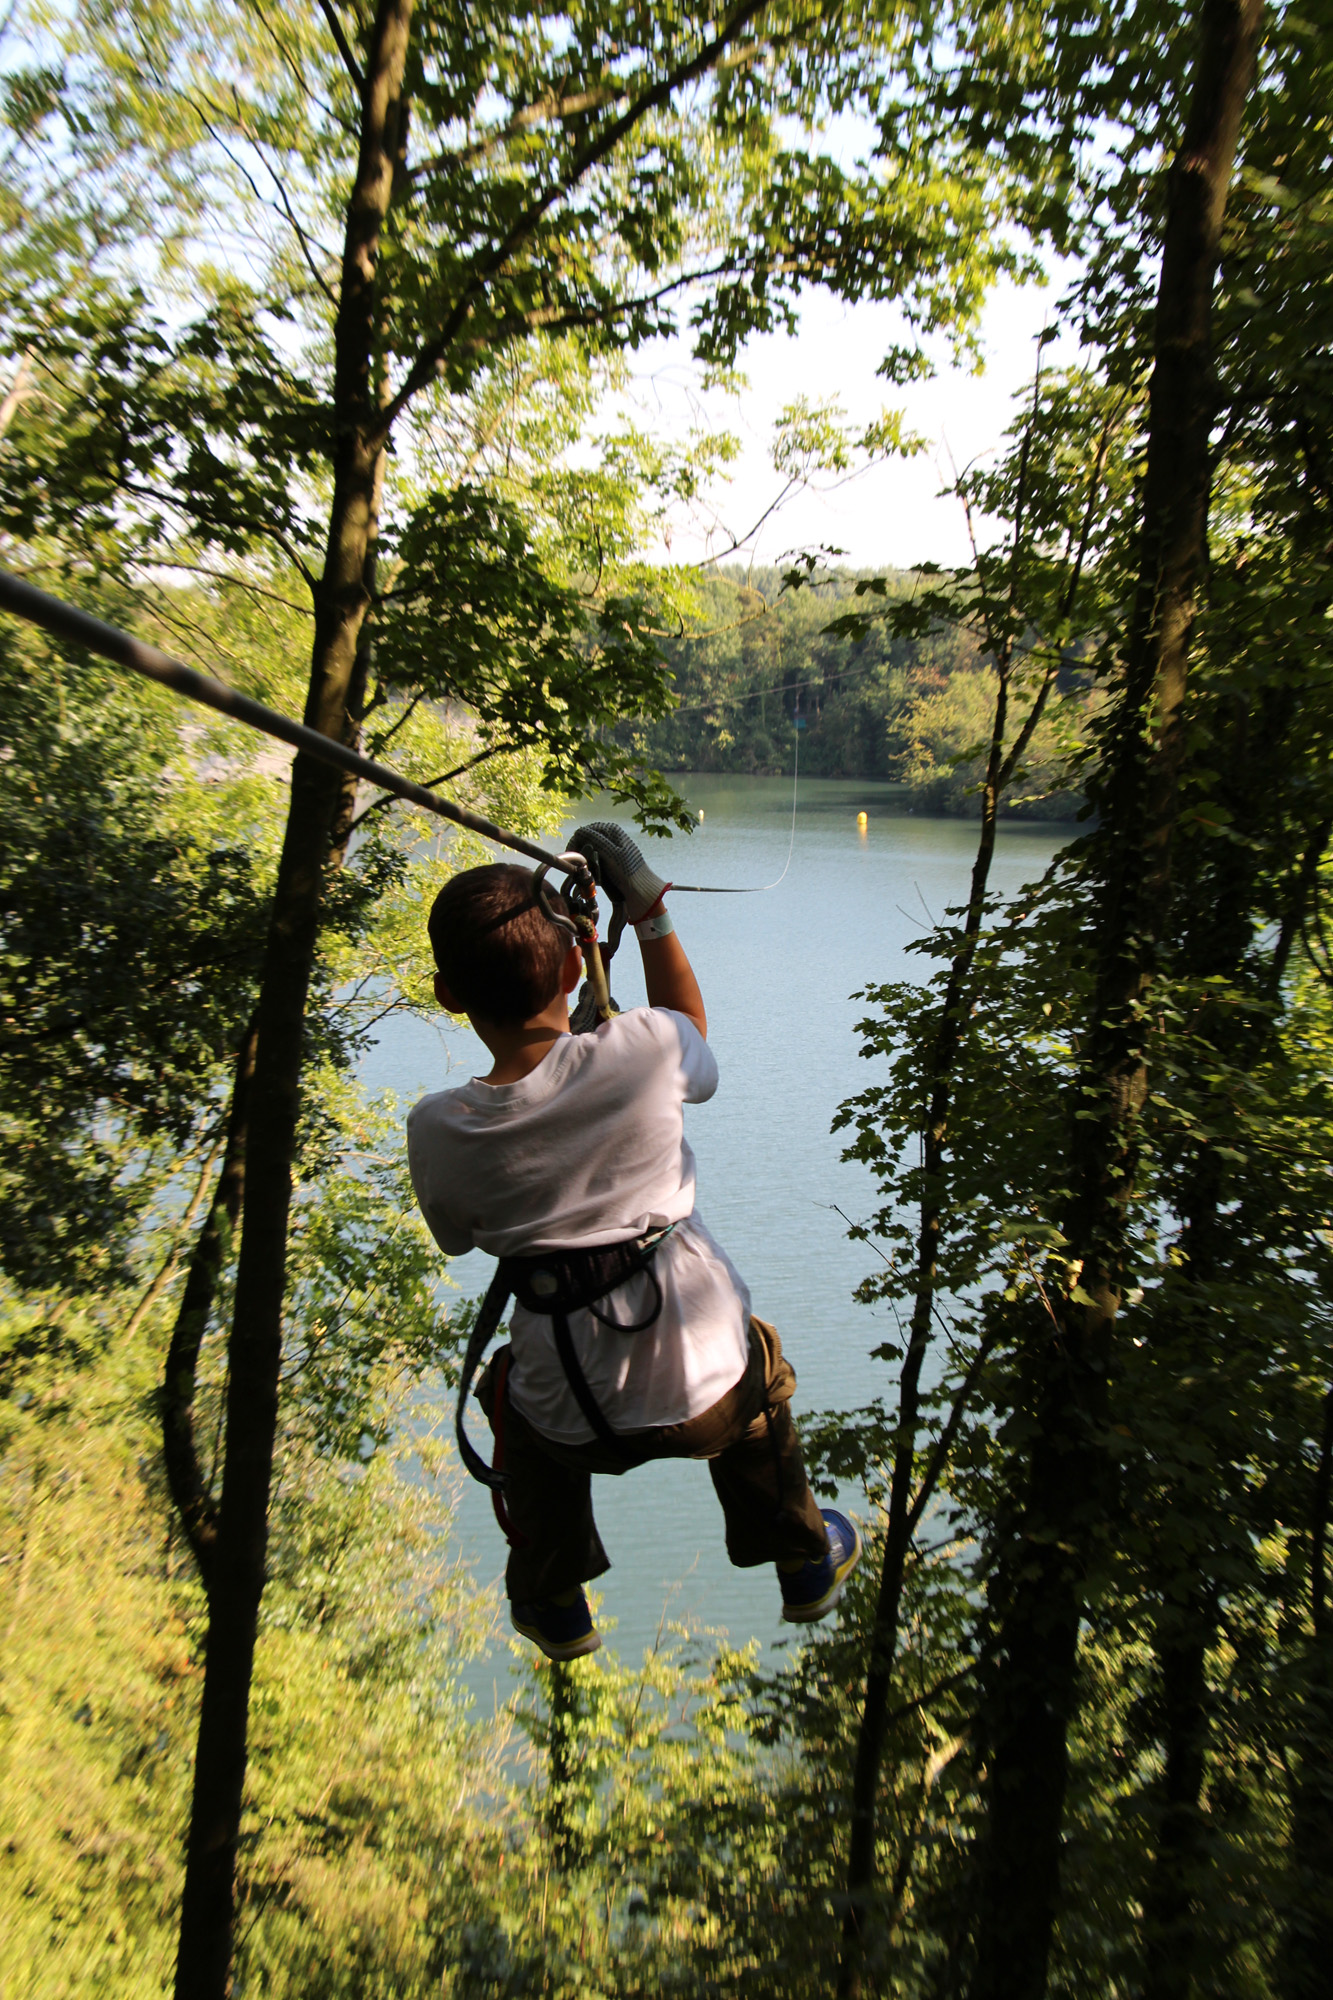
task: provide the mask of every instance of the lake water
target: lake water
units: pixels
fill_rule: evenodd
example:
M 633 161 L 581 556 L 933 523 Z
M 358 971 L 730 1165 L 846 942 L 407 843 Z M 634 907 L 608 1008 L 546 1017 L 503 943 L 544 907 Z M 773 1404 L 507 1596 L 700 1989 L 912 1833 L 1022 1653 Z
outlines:
M 905 947 L 965 894 L 975 847 L 976 823 L 913 816 L 889 785 L 802 779 L 791 866 L 780 886 L 762 895 L 673 897 L 672 914 L 700 979 L 722 1082 L 712 1102 L 686 1110 L 688 1136 L 698 1158 L 698 1210 L 748 1280 L 756 1313 L 775 1322 L 799 1378 L 794 1411 L 853 1407 L 891 1389 L 888 1367 L 868 1355 L 888 1335 L 883 1313 L 855 1304 L 851 1294 L 874 1261 L 872 1247 L 848 1241 L 843 1216 L 861 1219 L 874 1208 L 874 1188 L 863 1168 L 840 1160 L 843 1139 L 829 1130 L 838 1104 L 875 1081 L 875 1069 L 859 1056 L 855 1024 L 867 1010 L 851 996 L 868 983 L 921 976 L 923 965 Z M 731 1569 L 723 1550 L 721 1516 L 703 1465 L 673 1462 L 594 1482 L 596 1513 L 613 1568 L 600 1582 L 602 1627 L 623 1658 L 634 1659 L 652 1642 L 663 1616 L 726 1631 L 737 1645 L 756 1637 L 766 1649 L 784 1636 L 773 1571 Z M 694 836 L 643 844 L 655 867 L 684 881 L 740 886 L 772 881 L 787 856 L 792 797 L 791 780 L 696 775 L 675 780 L 704 821 Z M 468 1031 L 400 1019 L 389 1023 L 363 1071 L 372 1087 L 396 1089 L 405 1102 L 489 1068 L 489 1057 Z M 1071 830 L 1048 824 L 1001 828 L 993 877 L 995 890 L 1009 896 L 1040 872 Z M 465 1481 L 454 1526 L 483 1588 L 499 1593 L 505 1550 L 484 1489 Z M 612 986 L 621 1007 L 644 1002 L 637 947 L 630 936 L 614 963 Z M 455 1263 L 451 1273 L 466 1295 L 483 1291 L 494 1265 L 478 1251 Z M 478 1694 L 507 1686 L 506 1654 L 500 1647 L 467 1678 Z M 620 817 L 599 804 L 583 817 Z

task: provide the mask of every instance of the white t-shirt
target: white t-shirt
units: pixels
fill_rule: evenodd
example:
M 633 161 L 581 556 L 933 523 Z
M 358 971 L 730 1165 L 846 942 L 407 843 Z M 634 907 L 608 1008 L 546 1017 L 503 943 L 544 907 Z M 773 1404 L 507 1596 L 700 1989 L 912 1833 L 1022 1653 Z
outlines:
M 660 1316 L 641 1334 L 617 1334 L 585 1310 L 569 1314 L 572 1341 L 593 1395 L 613 1430 L 624 1431 L 681 1423 L 707 1409 L 737 1383 L 746 1368 L 750 1295 L 733 1266 L 694 1212 L 695 1159 L 684 1137 L 683 1105 L 710 1099 L 718 1084 L 716 1060 L 691 1020 L 671 1009 L 635 1008 L 587 1035 L 561 1037 L 536 1068 L 515 1084 L 490 1085 L 479 1080 L 422 1098 L 408 1117 L 408 1152 L 413 1183 L 427 1223 L 442 1249 L 455 1255 L 477 1246 L 495 1256 L 623 1241 L 672 1222 L 678 1225 L 656 1254 L 653 1267 L 664 1296 Z M 555 1348 L 552 1320 L 515 1305 L 511 1325 L 513 1360 L 509 1381 L 514 1404 L 539 1431 L 560 1441 L 583 1442 L 594 1436 L 572 1394 Z M 628 1324 L 652 1309 L 652 1281 L 640 1273 L 600 1305 Z

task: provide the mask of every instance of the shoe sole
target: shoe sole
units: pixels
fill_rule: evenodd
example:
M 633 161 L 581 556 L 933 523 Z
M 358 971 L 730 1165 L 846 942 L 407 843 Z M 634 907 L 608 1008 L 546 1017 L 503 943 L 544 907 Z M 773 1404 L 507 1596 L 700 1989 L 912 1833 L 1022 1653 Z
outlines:
M 537 1627 L 521 1623 L 511 1612 L 511 1624 L 515 1632 L 533 1642 L 546 1657 L 556 1662 L 565 1662 L 588 1655 L 601 1648 L 601 1634 L 594 1629 L 575 1640 L 563 1643 L 550 1641 Z
M 852 1551 L 835 1572 L 833 1583 L 824 1596 L 807 1605 L 783 1605 L 782 1621 L 796 1623 L 816 1622 L 826 1616 L 839 1603 L 847 1581 L 859 1562 L 863 1551 L 863 1541 L 859 1528 L 851 1522 L 855 1539 Z

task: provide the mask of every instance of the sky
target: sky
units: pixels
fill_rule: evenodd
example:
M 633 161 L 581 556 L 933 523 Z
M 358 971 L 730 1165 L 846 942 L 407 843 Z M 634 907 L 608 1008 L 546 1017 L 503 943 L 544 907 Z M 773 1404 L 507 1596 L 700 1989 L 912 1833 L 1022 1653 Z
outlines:
M 925 438 L 928 448 L 913 458 L 881 462 L 842 482 L 829 477 L 790 498 L 734 560 L 774 563 L 793 550 L 817 546 L 842 550 L 839 560 L 857 568 L 907 568 L 925 560 L 947 565 L 968 560 L 966 533 L 959 504 L 941 493 L 952 461 L 960 467 L 997 450 L 1013 417 L 1013 397 L 1032 384 L 1037 338 L 1054 311 L 1057 287 L 1004 283 L 992 294 L 981 325 L 984 370 L 978 375 L 951 365 L 941 346 L 934 378 L 900 388 L 886 383 L 875 372 L 886 350 L 905 335 L 897 308 L 879 304 L 848 305 L 821 292 L 805 295 L 796 336 L 768 335 L 752 340 L 738 363 L 749 384 L 740 398 L 700 390 L 701 375 L 684 339 L 659 340 L 637 353 L 628 401 L 637 420 L 665 436 L 682 436 L 701 414 L 739 436 L 743 450 L 702 508 L 678 512 L 657 555 L 691 562 L 717 555 L 757 523 L 784 484 L 771 463 L 771 437 L 778 413 L 800 395 L 814 402 L 837 397 L 853 424 L 864 425 L 887 408 L 905 411 L 905 428 Z M 1057 347 L 1047 349 L 1047 360 L 1071 358 Z

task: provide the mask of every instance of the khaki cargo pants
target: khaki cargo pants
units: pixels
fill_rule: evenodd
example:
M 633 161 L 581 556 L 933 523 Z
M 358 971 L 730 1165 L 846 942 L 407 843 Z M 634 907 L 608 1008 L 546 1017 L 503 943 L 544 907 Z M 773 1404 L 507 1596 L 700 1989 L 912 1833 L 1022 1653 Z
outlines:
M 624 1434 L 625 1444 L 648 1459 L 705 1459 L 725 1517 L 727 1552 L 735 1566 L 822 1559 L 828 1547 L 824 1526 L 807 1481 L 790 1406 L 796 1378 L 771 1324 L 750 1318 L 748 1366 L 740 1381 L 709 1409 L 682 1423 Z M 594 1522 L 590 1475 L 632 1471 L 600 1439 L 573 1445 L 546 1438 L 526 1421 L 507 1394 L 507 1348 L 498 1351 L 477 1383 L 477 1399 L 490 1421 L 505 1474 L 504 1499 L 513 1535 L 505 1579 L 511 1600 L 544 1599 L 603 1573 L 611 1566 Z M 495 1391 L 498 1378 L 506 1382 L 504 1406 L 497 1423 Z

